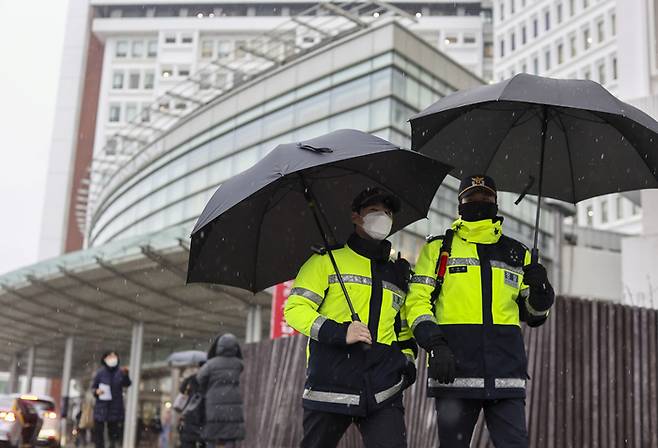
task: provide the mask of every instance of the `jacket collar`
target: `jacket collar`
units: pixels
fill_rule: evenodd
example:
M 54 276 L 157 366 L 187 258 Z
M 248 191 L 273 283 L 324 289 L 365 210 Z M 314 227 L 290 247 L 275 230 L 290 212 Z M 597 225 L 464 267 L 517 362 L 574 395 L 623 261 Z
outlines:
M 362 256 L 377 261 L 387 261 L 390 259 L 391 243 L 387 240 L 377 241 L 379 240 L 367 240 L 359 236 L 354 232 L 348 239 L 347 244 L 353 251 Z
M 466 241 L 471 243 L 488 244 L 492 244 L 497 243 L 502 235 L 502 218 L 479 220 L 481 221 L 464 221 L 462 218 L 458 219 L 452 224 L 452 228 L 459 237 Z

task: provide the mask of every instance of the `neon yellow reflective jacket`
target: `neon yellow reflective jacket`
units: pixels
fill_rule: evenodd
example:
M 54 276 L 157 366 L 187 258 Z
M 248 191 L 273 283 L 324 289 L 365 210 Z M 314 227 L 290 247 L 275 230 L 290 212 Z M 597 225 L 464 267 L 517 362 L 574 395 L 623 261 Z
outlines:
M 413 361 L 417 350 L 406 316 L 405 293 L 400 287 L 400 282 L 393 263 L 389 259 L 391 247 L 389 241 L 379 242 L 366 241 L 353 234 L 346 246 L 332 251 L 354 307 L 362 322 L 368 326 L 373 338 L 373 346 L 365 351 L 362 344 L 347 345 L 345 339 L 347 328 L 351 320 L 349 308 L 328 255 L 314 255 L 301 267 L 285 306 L 284 315 L 289 325 L 309 337 L 307 379 L 303 397 L 304 406 L 310 409 L 354 415 L 363 415 L 401 397 L 401 393 L 406 384 L 402 374 L 408 362 Z
M 524 245 L 502 234 L 502 220 L 487 220 L 468 222 L 460 219 L 453 223 L 454 235 L 443 286 L 433 309 L 431 296 L 435 286 L 437 263 L 443 238 L 431 239 L 421 250 L 410 285 L 407 300 L 407 316 L 413 330 L 423 321 L 436 322 L 457 360 L 457 376 L 455 383 L 446 385 L 429 379 L 428 392 L 431 396 L 449 396 L 480 399 L 525 396 L 527 362 L 520 324 L 523 319 L 535 326 L 544 322 L 548 314 L 535 312 L 528 304 L 529 288 L 523 282 L 523 267 L 531 262 L 530 253 Z

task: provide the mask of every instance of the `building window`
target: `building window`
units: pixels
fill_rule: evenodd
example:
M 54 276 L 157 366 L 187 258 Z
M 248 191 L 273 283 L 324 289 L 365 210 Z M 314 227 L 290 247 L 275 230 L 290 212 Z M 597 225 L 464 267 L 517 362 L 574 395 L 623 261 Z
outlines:
M 165 35 L 164 40 L 165 44 L 175 44 L 176 42 L 176 35 L 172 33 Z
M 122 72 L 118 72 L 118 71 L 113 73 L 112 84 L 112 88 L 115 89 L 121 89 L 123 88 L 124 78 L 124 73 Z
M 570 57 L 573 58 L 576 56 L 577 52 L 577 39 L 576 35 L 572 35 L 569 37 L 570 47 Z
M 148 42 L 148 45 L 147 54 L 149 58 L 153 58 L 157 57 L 158 49 L 158 43 L 156 40 L 152 40 Z
M 446 38 L 444 40 L 445 45 L 453 45 L 457 43 L 458 41 L 458 37 L 456 36 L 446 36 Z
M 475 44 L 477 41 L 476 36 L 471 34 L 467 34 L 465 35 L 464 36 L 464 44 Z
M 184 102 L 177 102 L 175 105 L 175 109 L 181 111 L 185 110 L 187 108 L 187 104 Z
M 516 49 L 515 34 L 513 31 L 510 36 L 510 39 L 511 51 L 513 51 Z
M 521 72 L 523 73 L 527 73 L 527 64 L 528 63 L 524 62 L 521 67 Z
M 639 214 L 641 210 L 639 206 L 637 204 L 633 203 L 632 206 L 632 215 L 635 216 Z
M 500 10 L 499 8 L 500 14 L 500 21 L 506 20 L 505 19 L 505 0 L 504 0 L 500 2 Z
M 587 226 L 592 226 L 593 224 L 593 217 L 594 215 L 593 210 L 591 205 L 588 205 L 586 208 L 586 220 Z
M 589 0 L 583 0 L 582 5 L 583 3 L 583 9 L 585 9 L 589 7 Z
M 181 42 L 184 44 L 192 44 L 193 42 L 193 36 L 189 34 L 186 34 L 181 36 Z
M 246 56 L 246 52 L 244 50 L 245 45 L 246 47 L 246 42 L 243 40 L 236 40 L 235 43 L 235 58 L 238 59 L 242 59 Z
M 613 12 L 610 16 L 611 29 L 611 33 L 614 37 L 616 34 L 616 13 Z
M 592 39 L 591 37 L 589 28 L 585 28 L 583 31 L 583 41 L 584 49 L 587 50 L 589 49 L 592 43 Z
M 623 200 L 622 196 L 617 196 L 616 199 L 616 219 L 620 221 L 623 217 Z
M 181 77 L 187 77 L 190 75 L 190 71 L 189 67 L 179 67 L 178 70 L 178 76 Z
M 499 53 L 501 58 L 505 56 L 505 44 L 504 40 L 501 40 L 499 44 Z
M 202 90 L 206 90 L 210 89 L 212 85 L 211 81 L 211 77 L 209 73 L 202 72 L 199 76 L 199 89 Z
M 128 103 L 126 106 L 125 115 L 126 121 L 129 122 L 133 121 L 133 119 L 135 119 L 137 115 L 137 105 L 134 103 Z
M 510 0 L 510 13 L 511 15 L 515 14 L 515 1 L 517 0 Z
M 132 57 L 135 58 L 142 58 L 144 53 L 144 42 L 142 41 L 133 41 L 132 44 Z
M 612 64 L 612 78 L 613 80 L 617 80 L 618 78 L 618 72 L 617 57 L 615 56 L 613 56 L 611 66 Z
M 217 57 L 221 59 L 222 58 L 226 58 L 230 56 L 231 52 L 231 43 L 228 41 L 219 41 L 217 44 Z
M 597 23 L 597 40 L 600 44 L 601 41 L 602 43 L 605 38 L 605 32 L 604 28 L 605 24 L 603 19 L 600 19 Z
M 591 80 L 591 72 L 589 68 L 585 68 L 583 72 L 583 78 L 587 80 Z
M 604 224 L 608 222 L 608 201 L 604 199 L 604 200 L 601 201 L 601 223 Z
M 211 40 L 203 40 L 201 44 L 201 57 L 204 58 L 212 58 L 214 51 L 214 42 Z
M 556 19 L 558 24 L 560 24 L 562 22 L 563 14 L 563 8 L 562 3 L 558 3 L 556 7 Z
M 563 48 L 563 44 L 561 43 L 560 42 L 557 46 L 557 62 L 558 64 L 562 64 L 564 61 L 564 57 L 563 52 L 564 54 Z
M 575 0 L 569 0 L 569 15 L 572 16 L 575 14 Z
M 134 73 L 130 73 L 129 76 L 129 89 L 139 89 L 140 79 L 140 73 L 136 72 Z
M 527 30 L 525 24 L 521 29 L 521 44 L 524 45 L 527 43 Z
M 533 18 L 533 37 L 536 38 L 538 37 L 538 20 L 537 18 Z
M 165 68 L 163 66 L 161 73 L 162 78 L 170 78 L 173 74 L 173 69 L 169 67 Z
M 604 62 L 600 62 L 597 67 L 598 71 L 598 78 L 599 78 L 598 82 L 603 85 L 606 84 L 606 75 L 605 64 Z
M 151 113 L 149 104 L 144 104 L 140 113 L 140 116 L 141 122 L 146 123 L 150 122 Z
M 123 58 L 127 57 L 128 49 L 128 42 L 126 41 L 119 41 L 116 43 L 115 56 L 118 58 Z
M 537 75 L 539 72 L 539 62 L 538 57 L 533 57 L 533 74 Z
M 550 11 L 545 11 L 544 15 L 545 23 L 545 31 L 549 31 L 550 29 Z
M 109 122 L 116 123 L 120 121 L 121 110 L 120 105 L 116 104 L 112 104 L 110 105 L 109 116 Z
M 546 49 L 548 50 L 545 50 L 545 69 L 546 71 L 550 70 L 551 66 L 551 54 L 550 49 Z
M 484 56 L 487 57 L 493 57 L 494 55 L 493 47 L 493 43 L 489 42 L 485 42 L 484 47 Z
M 144 89 L 150 90 L 154 88 L 154 73 L 151 71 L 147 71 L 144 75 Z

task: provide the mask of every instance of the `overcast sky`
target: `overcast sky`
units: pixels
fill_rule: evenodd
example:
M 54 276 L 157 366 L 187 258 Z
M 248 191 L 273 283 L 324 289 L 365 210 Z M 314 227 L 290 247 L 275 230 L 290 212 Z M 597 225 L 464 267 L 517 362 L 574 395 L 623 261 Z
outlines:
M 67 0 L 35 0 L 28 2 L 17 0 L 0 0 L 0 204 L 2 208 L 0 215 L 0 274 L 37 261 L 39 235 L 41 225 L 47 167 L 63 41 Z

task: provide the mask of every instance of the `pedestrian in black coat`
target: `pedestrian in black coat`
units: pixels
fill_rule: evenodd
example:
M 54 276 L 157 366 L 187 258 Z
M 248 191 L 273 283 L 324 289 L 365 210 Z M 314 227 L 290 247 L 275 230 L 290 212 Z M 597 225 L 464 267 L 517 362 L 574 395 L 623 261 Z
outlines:
M 227 447 L 233 446 L 235 441 L 243 440 L 245 436 L 245 430 L 243 404 L 239 385 L 240 375 L 243 369 L 242 355 L 237 338 L 231 334 L 225 334 L 216 339 L 208 352 L 208 360 L 197 375 L 200 391 L 205 396 L 205 422 L 202 432 L 203 439 L 207 442 L 209 448 L 219 445 Z
M 122 425 L 124 417 L 123 389 L 129 387 L 131 383 L 127 368 L 121 368 L 118 354 L 114 351 L 108 351 L 101 356 L 101 365 L 94 377 L 91 388 L 97 400 L 94 409 L 94 442 L 96 448 L 104 448 L 105 438 L 105 429 L 107 426 L 110 444 L 110 448 L 116 448 L 122 437 Z

